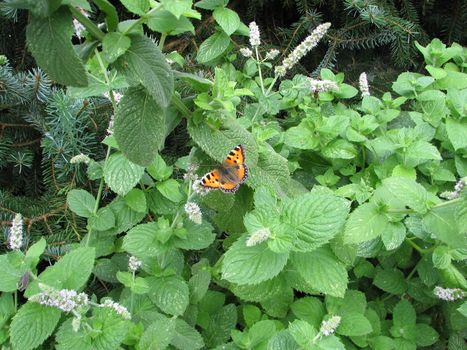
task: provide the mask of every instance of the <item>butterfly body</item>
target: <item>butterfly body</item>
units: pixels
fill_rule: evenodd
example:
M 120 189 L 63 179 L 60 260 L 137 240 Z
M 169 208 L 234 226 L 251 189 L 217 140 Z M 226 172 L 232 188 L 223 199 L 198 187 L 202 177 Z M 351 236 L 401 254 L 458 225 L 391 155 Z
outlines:
M 219 167 L 204 175 L 201 181 L 201 185 L 206 188 L 213 189 L 219 189 L 224 192 L 229 193 L 235 192 L 239 187 L 248 177 L 248 168 L 245 162 L 245 153 L 243 145 L 238 145 L 231 151 L 229 153 L 223 162 Z

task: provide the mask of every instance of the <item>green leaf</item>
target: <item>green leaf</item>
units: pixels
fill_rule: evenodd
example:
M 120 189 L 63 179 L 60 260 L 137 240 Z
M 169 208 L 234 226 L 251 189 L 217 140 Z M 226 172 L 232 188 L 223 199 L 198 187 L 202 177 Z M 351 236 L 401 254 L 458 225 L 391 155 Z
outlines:
M 115 8 L 109 1 L 105 0 L 93 0 L 93 1 L 100 10 L 105 13 L 105 22 L 107 26 L 108 32 L 112 32 L 116 30 L 119 23 L 118 14 Z
M 116 220 L 115 215 L 112 210 L 108 207 L 105 207 L 101 208 L 97 211 L 96 216 L 91 216 L 89 219 L 89 225 L 90 225 L 92 229 L 99 231 L 105 231 L 115 227 Z
M 211 280 L 211 273 L 205 270 L 200 270 L 190 278 L 188 285 L 190 290 L 191 299 L 191 303 L 194 304 L 198 303 L 205 295 L 209 287 Z
M 338 139 L 331 142 L 322 149 L 321 151 L 324 157 L 335 159 L 352 159 L 357 156 L 358 152 L 353 144 L 345 140 L 341 139 Z
M 142 167 L 129 161 L 122 153 L 113 153 L 108 159 L 104 171 L 104 177 L 106 182 L 111 189 L 118 194 L 124 196 L 137 184 L 143 175 L 144 171 L 144 167 Z
M 457 311 L 459 311 L 463 316 L 467 318 L 467 302 L 464 302 L 458 309 L 457 307 Z
M 151 277 L 147 279 L 150 286 L 149 297 L 162 311 L 169 314 L 178 316 L 183 314 L 189 303 L 189 290 L 188 286 L 184 280 L 177 276 L 170 276 L 166 277 Z
M 28 302 L 22 306 L 12 320 L 9 331 L 13 348 L 16 349 L 27 350 L 34 349 L 44 342 L 53 332 L 60 318 L 61 313 L 58 309 L 30 302 Z
M 195 6 L 206 10 L 214 10 L 219 7 L 223 7 L 227 5 L 228 4 L 228 0 L 202 0 L 195 3 Z
M 339 297 L 343 297 L 347 288 L 348 276 L 344 264 L 338 261 L 334 254 L 327 247 L 321 247 L 311 252 L 303 253 L 293 253 L 291 259 L 293 264 L 300 274 L 310 285 L 314 289 L 328 295 Z
M 298 350 L 300 349 L 298 345 L 293 338 L 293 336 L 286 330 L 282 330 L 280 331 L 275 333 L 272 338 L 268 341 L 267 350 Z
M 437 246 L 433 252 L 432 258 L 433 266 L 438 269 L 446 269 L 451 263 L 451 256 L 449 252 L 449 248 L 445 246 Z
M 116 139 L 121 150 L 129 160 L 139 165 L 146 166 L 151 163 L 164 142 L 166 134 L 165 123 L 165 112 L 155 101 L 145 88 L 141 86 L 130 87 L 123 96 L 116 114 L 114 130 Z
M 294 302 L 290 307 L 294 315 L 298 318 L 307 322 L 313 326 L 317 329 L 319 328 L 322 320 L 326 313 L 323 303 L 317 298 L 313 297 L 304 297 Z
M 387 250 L 393 250 L 397 248 L 402 244 L 405 239 L 406 235 L 406 229 L 405 225 L 399 222 L 388 222 L 386 228 L 382 233 L 382 240 Z
M 124 200 L 127 205 L 133 210 L 137 212 L 146 212 L 147 210 L 147 204 L 145 195 L 143 191 L 137 188 L 133 188 L 132 190 L 125 195 Z
M 282 270 L 287 262 L 288 257 L 288 253 L 281 254 L 270 251 L 266 243 L 259 244 L 251 247 L 246 246 L 247 235 L 244 235 L 231 246 L 224 256 L 222 267 L 222 278 L 234 283 L 241 284 L 257 284 L 263 281 L 269 280 L 279 274 Z
M 200 250 L 208 247 L 215 241 L 216 235 L 212 226 L 210 223 L 204 220 L 201 224 L 196 224 L 189 220 L 185 220 L 184 227 L 187 232 L 187 237 L 183 239 L 178 237 L 173 237 L 173 242 L 174 246 L 181 249 L 190 250 Z
M 319 139 L 313 130 L 308 127 L 306 122 L 304 120 L 300 125 L 287 129 L 284 140 L 285 144 L 292 147 L 305 150 L 309 150 L 316 149 L 319 145 Z
M 79 189 L 73 189 L 68 192 L 67 197 L 67 204 L 71 211 L 80 216 L 88 218 L 92 216 L 95 205 L 95 199 L 90 193 L 85 190 Z
M 71 14 L 66 7 L 62 7 L 47 18 L 42 18 L 31 15 L 26 30 L 26 36 L 28 47 L 40 67 L 48 74 L 50 78 L 60 84 L 75 86 L 87 86 L 88 82 L 86 72 L 83 64 L 74 50 L 71 41 L 73 31 Z
M 219 345 L 220 345 L 227 341 L 230 337 L 231 331 L 236 328 L 237 320 L 237 312 L 236 308 L 234 304 L 230 304 L 223 307 L 215 313 L 210 315 L 210 318 L 204 333 L 204 337 L 206 342 L 206 349 L 212 349 Z
M 68 318 L 60 327 L 56 335 L 56 350 L 112 350 L 117 349 L 127 334 L 129 327 L 128 321 L 125 320 L 113 310 L 106 308 L 95 308 L 93 311 L 93 318 L 86 320 L 96 332 L 89 332 L 81 327 L 76 333 L 72 327 L 72 318 Z
M 131 42 L 130 38 L 121 33 L 117 32 L 106 33 L 102 43 L 103 47 L 103 56 L 109 63 L 113 63 L 116 59 L 125 53 L 130 46 Z
M 26 255 L 26 258 L 34 262 L 32 266 L 36 267 L 35 266 L 39 260 L 40 256 L 44 253 L 47 243 L 43 236 L 38 241 L 28 248 Z
M 373 283 L 375 285 L 379 288 L 389 293 L 393 294 L 400 295 L 405 292 L 407 288 L 407 284 L 405 280 L 404 275 L 400 270 L 394 269 L 391 270 L 379 270 L 376 274 Z
M 218 31 L 212 35 L 201 44 L 198 50 L 196 58 L 198 62 L 202 64 L 214 60 L 220 56 L 226 51 L 230 44 L 230 37 L 226 33 L 222 31 L 222 32 Z
M 446 120 L 446 131 L 449 139 L 454 147 L 455 151 L 467 147 L 467 123 L 465 118 L 464 121 L 458 120 L 453 119 L 448 117 Z
M 146 328 L 143 334 L 140 339 L 138 349 L 143 350 L 165 349 L 170 343 L 172 339 L 175 334 L 176 319 L 169 319 L 161 315 L 157 319 Z
M 181 350 L 196 350 L 204 347 L 204 343 L 203 339 L 196 329 L 195 329 L 185 322 L 183 319 L 177 318 L 175 321 L 175 334 L 171 341 L 172 345 Z
M 213 16 L 216 21 L 221 27 L 228 36 L 232 35 L 239 27 L 241 22 L 239 17 L 236 12 L 224 7 L 218 7 L 213 11 Z
M 129 11 L 140 16 L 142 16 L 147 12 L 149 11 L 150 7 L 150 1 L 148 0 L 121 0 L 121 2 L 127 9 Z
M 395 347 L 393 339 L 389 337 L 385 336 L 379 336 L 375 337 L 370 340 L 371 348 L 377 350 L 393 350 Z
M 80 247 L 68 253 L 53 265 L 46 268 L 38 277 L 38 279 L 31 282 L 25 293 L 25 297 L 29 297 L 39 292 L 38 281 L 57 289 L 69 289 L 78 290 L 84 286 L 90 276 L 94 266 L 95 254 L 95 248 L 90 248 Z
M 427 192 L 423 186 L 419 184 L 415 181 L 409 178 L 405 177 L 391 177 L 383 180 L 383 184 L 386 188 L 403 206 L 407 206 L 422 214 L 427 212 L 427 207 L 426 203 L 427 199 Z
M 439 337 L 439 335 L 433 328 L 426 324 L 421 323 L 416 325 L 416 342 L 418 346 L 425 347 L 432 345 L 438 341 Z
M 354 244 L 369 241 L 378 237 L 385 231 L 388 224 L 389 223 L 387 218 L 384 214 L 380 213 L 378 207 L 373 203 L 364 203 L 355 209 L 350 215 L 346 223 L 344 233 L 344 242 L 347 244 Z
M 304 348 L 306 349 L 308 344 L 314 339 L 317 334 L 317 330 L 315 328 L 305 321 L 299 320 L 295 320 L 289 324 L 288 329 L 289 333 L 291 334 L 295 341 L 300 347 L 300 349 Z
M 365 316 L 360 313 L 354 312 L 349 313 L 345 313 L 342 317 L 341 321 L 336 331 L 336 333 L 347 336 L 362 336 L 371 333 L 373 329 L 371 324 L 369 320 Z
M 178 203 L 184 199 L 184 195 L 181 193 L 180 188 L 180 183 L 173 179 L 169 179 L 162 182 L 158 182 L 156 185 L 157 190 L 166 198 L 170 200 L 175 203 Z
M 415 333 L 416 313 L 414 308 L 409 301 L 403 299 L 394 307 L 393 312 L 393 326 L 391 329 L 391 334 L 400 337 L 407 339 L 411 339 L 415 340 L 416 332 Z
M 192 4 L 192 0 L 161 0 L 161 4 L 163 5 L 165 9 L 172 13 L 177 19 L 183 14 L 191 9 Z
M 0 255 L 0 266 L 2 267 L 0 270 L 0 292 L 13 292 L 17 290 L 18 283 L 23 275 L 28 269 L 28 266 L 24 264 L 24 257 L 22 253 L 18 252 L 11 252 L 6 254 Z
M 148 20 L 148 26 L 151 30 L 169 35 L 177 35 L 186 32 L 190 32 L 195 34 L 195 30 L 193 25 L 190 20 L 185 17 L 180 17 L 178 20 L 171 12 L 164 10 L 158 10 L 155 14 L 151 15 L 151 16 Z
M 159 241 L 157 237 L 158 226 L 158 222 L 149 222 L 151 223 L 141 224 L 134 227 L 130 230 L 128 232 L 124 238 L 122 248 L 129 253 L 138 257 L 148 257 L 153 256 L 161 252 L 161 249 Z
M 405 151 L 403 155 L 407 158 L 415 159 L 417 162 L 421 163 L 420 160 L 441 160 L 442 158 L 438 150 L 435 146 L 428 142 L 423 140 L 413 142 Z
M 147 167 L 147 172 L 155 179 L 159 181 L 165 180 L 169 178 L 173 171 L 173 167 L 167 165 L 162 157 L 158 154 L 156 154 L 156 156 L 152 163 Z
M 155 43 L 147 37 L 135 34 L 129 35 L 131 42 L 131 46 L 116 62 L 117 68 L 124 74 L 131 85 L 143 85 L 159 106 L 165 107 L 168 106 L 172 97 L 173 89 L 173 75 L 169 66 L 166 62 L 165 58 Z M 150 139 L 144 139 L 146 143 Z
M 328 242 L 337 235 L 344 225 L 349 209 L 348 203 L 343 199 L 331 194 L 310 192 L 287 202 L 284 209 L 283 216 L 283 222 L 291 226 L 297 237 L 294 243 L 295 250 L 300 251 L 311 251 L 323 245 Z
M 458 218 L 456 218 L 456 205 L 444 205 L 434 207 L 424 216 L 422 221 L 423 229 L 431 234 L 435 238 L 440 240 L 454 249 L 462 247 L 467 247 L 467 236 L 458 225 Z

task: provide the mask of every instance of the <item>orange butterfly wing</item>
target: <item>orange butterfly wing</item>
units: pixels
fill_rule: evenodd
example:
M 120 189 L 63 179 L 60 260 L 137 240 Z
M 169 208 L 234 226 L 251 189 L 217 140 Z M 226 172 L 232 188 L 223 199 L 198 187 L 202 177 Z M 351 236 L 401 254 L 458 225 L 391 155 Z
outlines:
M 216 189 L 220 188 L 220 173 L 218 169 L 215 169 L 203 176 L 201 180 L 201 185 L 204 187 L 212 189 Z
M 238 145 L 228 154 L 223 163 L 222 168 L 224 170 L 215 169 L 204 176 L 201 180 L 202 186 L 213 189 L 219 189 L 224 192 L 231 193 L 235 192 L 239 187 L 248 177 L 248 166 L 244 163 L 245 159 L 245 153 L 243 145 Z

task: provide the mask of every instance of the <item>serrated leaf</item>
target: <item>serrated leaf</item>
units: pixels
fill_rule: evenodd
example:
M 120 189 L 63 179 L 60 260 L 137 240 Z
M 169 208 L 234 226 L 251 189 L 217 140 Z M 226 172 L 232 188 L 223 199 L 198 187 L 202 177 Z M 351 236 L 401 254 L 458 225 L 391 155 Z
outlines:
M 192 0 L 161 0 L 161 4 L 163 5 L 165 9 L 171 12 L 177 19 L 184 13 L 190 10 L 192 5 Z
M 464 118 L 463 122 L 449 117 L 446 120 L 446 130 L 448 137 L 452 144 L 455 150 L 458 150 L 467 147 L 467 124 Z
M 90 193 L 85 190 L 81 189 L 73 189 L 68 192 L 67 197 L 67 204 L 70 209 L 76 214 L 82 217 L 88 218 L 92 216 L 95 205 L 95 198 Z
M 164 142 L 166 133 L 165 124 L 165 112 L 156 102 L 146 89 L 140 85 L 136 87 L 130 87 L 125 93 L 119 105 L 115 118 L 114 133 L 120 149 L 130 161 L 143 166 L 149 165 L 154 159 L 158 151 Z
M 347 336 L 362 336 L 371 333 L 373 329 L 369 320 L 365 316 L 360 313 L 354 312 L 346 313 L 342 316 L 341 321 L 336 331 L 336 333 Z
M 149 297 L 162 311 L 171 315 L 182 315 L 189 304 L 189 289 L 187 283 L 178 276 L 170 276 L 166 277 L 152 277 L 147 279 L 150 286 Z
M 194 34 L 195 30 L 193 25 L 190 20 L 183 16 L 178 19 L 171 13 L 165 10 L 159 10 L 148 18 L 148 27 L 152 30 L 160 33 L 164 33 L 168 35 L 177 35 L 186 32 L 190 32 Z
M 74 49 L 71 42 L 73 31 L 71 14 L 66 7 L 62 7 L 48 17 L 43 18 L 32 15 L 26 29 L 26 35 L 28 47 L 40 67 L 54 80 L 59 84 L 84 87 L 88 84 L 86 71 L 82 62 L 79 58 Z
M 172 345 L 181 350 L 196 350 L 204 347 L 204 343 L 203 339 L 196 329 L 195 329 L 188 324 L 182 319 L 179 318 L 175 320 L 176 324 L 175 329 L 175 334 L 171 341 Z
M 421 323 L 416 325 L 416 342 L 418 346 L 425 347 L 432 345 L 437 342 L 439 338 L 439 334 L 430 326 L 426 324 Z
M 232 35 L 239 27 L 241 22 L 239 17 L 236 12 L 224 7 L 218 7 L 213 11 L 213 16 L 216 21 L 221 27 L 228 36 Z
M 89 224 L 93 230 L 101 231 L 105 231 L 110 229 L 114 227 L 115 225 L 116 220 L 115 215 L 112 210 L 108 207 L 103 207 L 98 210 L 95 216 L 91 216 L 89 219 Z
M 122 196 L 126 195 L 139 181 L 143 175 L 144 171 L 144 167 L 138 165 L 133 163 L 129 160 L 121 153 L 114 153 L 108 159 L 104 169 L 104 177 L 107 184 L 114 192 Z
M 72 327 L 72 318 L 68 318 L 60 327 L 56 335 L 56 350 L 111 350 L 118 349 L 120 344 L 126 336 L 129 327 L 128 322 L 114 311 L 108 308 L 96 308 L 93 312 L 93 316 L 90 326 L 99 331 L 94 334 L 85 331 L 82 326 L 76 333 Z
M 394 223 L 395 222 L 388 222 L 386 228 L 382 233 L 381 237 L 384 244 L 387 250 L 393 250 L 397 248 L 402 244 L 405 239 L 406 235 L 406 228 L 402 223 L 398 222 Z
M 9 332 L 10 334 L 12 344 L 14 349 L 28 350 L 36 348 L 46 340 L 53 332 L 60 318 L 61 313 L 58 309 L 30 302 L 26 302 L 18 311 L 11 323 Z
M 116 62 L 118 69 L 124 74 L 131 85 L 143 85 L 159 106 L 166 107 L 169 105 L 173 91 L 173 75 L 169 65 L 167 64 L 164 56 L 154 42 L 146 36 L 131 34 L 129 36 L 131 40 L 131 45 L 127 51 Z M 150 139 L 144 139 L 144 142 L 148 142 Z
M 173 242 L 174 246 L 181 249 L 190 250 L 198 250 L 206 248 L 212 244 L 216 237 L 216 234 L 212 231 L 214 230 L 212 226 L 209 222 L 205 221 L 198 225 L 191 221 L 187 220 L 184 223 L 184 227 L 187 231 L 187 236 L 184 240 L 178 237 L 173 237 Z
M 161 246 L 157 237 L 158 225 L 156 222 L 149 222 L 151 223 L 141 224 L 134 227 L 127 233 L 123 240 L 122 248 L 126 251 L 133 255 L 140 257 L 148 257 L 156 255 L 162 251 Z
M 330 241 L 340 231 L 343 226 L 348 213 L 349 208 L 345 200 L 331 194 L 317 193 L 312 192 L 296 198 L 288 202 L 284 208 L 283 217 L 283 222 L 291 226 L 295 231 L 297 238 L 294 243 L 294 249 L 298 251 L 310 251 L 315 249 Z
M 130 192 L 125 195 L 124 200 L 127 205 L 133 210 L 137 212 L 146 212 L 147 210 L 147 204 L 145 195 L 143 191 L 137 188 L 133 188 L 135 189 L 130 190 Z
M 293 253 L 291 257 L 292 263 L 298 271 L 298 272 L 310 285 L 313 289 L 332 296 L 343 297 L 347 288 L 348 278 L 347 272 L 344 266 L 327 247 L 321 247 L 311 252 L 303 253 Z
M 285 330 L 281 330 L 281 331 L 275 333 L 272 338 L 268 341 L 267 350 L 298 350 L 300 349 L 298 345 L 289 331 Z
M 346 223 L 344 233 L 344 242 L 347 244 L 354 244 L 369 241 L 378 237 L 384 232 L 388 224 L 388 219 L 384 214 L 380 213 L 377 206 L 373 203 L 364 203 L 355 209 L 350 215 Z
M 196 57 L 197 61 L 202 64 L 213 60 L 219 57 L 226 51 L 230 44 L 230 37 L 224 32 L 218 31 L 205 40 L 200 46 Z
M 438 269 L 446 269 L 451 263 L 451 256 L 449 253 L 449 248 L 445 246 L 437 246 L 433 252 L 432 257 L 433 266 Z
M 295 320 L 289 324 L 288 329 L 289 332 L 292 336 L 297 344 L 300 345 L 300 348 L 306 348 L 308 343 L 316 336 L 317 332 L 315 328 L 305 321 L 301 320 Z
M 419 184 L 415 181 L 409 178 L 405 177 L 391 177 L 383 180 L 383 184 L 390 193 L 402 204 L 411 208 L 420 213 L 426 213 L 427 209 L 426 200 L 427 202 L 427 192 L 423 186 Z
M 236 328 L 237 320 L 237 312 L 236 308 L 234 304 L 228 304 L 210 316 L 209 322 L 203 334 L 206 343 L 206 347 L 211 349 L 226 342 L 230 337 L 231 331 Z
M 198 303 L 205 295 L 209 287 L 211 280 L 211 273 L 204 270 L 200 270 L 190 278 L 188 285 L 190 290 L 191 298 L 191 303 L 194 304 Z
M 196 1 L 195 6 L 206 10 L 213 10 L 219 7 L 223 7 L 227 5 L 228 4 L 228 0 L 201 0 L 197 2 Z
M 141 337 L 138 345 L 140 350 L 148 350 L 165 349 L 170 343 L 172 339 L 175 334 L 176 319 L 169 319 L 161 315 L 156 320 L 147 327 Z
M 130 46 L 131 42 L 130 38 L 121 33 L 117 32 L 112 32 L 105 35 L 102 43 L 103 47 L 103 54 L 105 58 L 109 63 L 113 63 L 116 59 L 125 53 Z
M 138 15 L 143 16 L 150 8 L 150 4 L 149 0 L 121 0 L 121 3 L 125 6 L 127 10 Z
M 23 275 L 28 269 L 28 266 L 24 262 L 24 257 L 22 253 L 18 252 L 10 252 L 6 254 L 0 255 L 0 266 L 2 267 L 0 270 L 0 292 L 12 292 L 17 291 L 18 283 Z
M 90 276 L 94 266 L 95 254 L 95 248 L 86 247 L 80 247 L 68 253 L 53 265 L 46 268 L 29 286 L 25 292 L 25 296 L 29 297 L 39 292 L 38 281 L 57 289 L 69 289 L 78 290 L 83 287 Z M 75 272 L 79 270 L 79 274 Z
M 251 247 L 246 246 L 247 235 L 244 235 L 231 246 L 224 256 L 222 267 L 222 278 L 234 283 L 241 284 L 257 284 L 277 276 L 282 270 L 287 262 L 289 253 L 275 253 L 270 250 L 265 242 Z
M 304 297 L 296 301 L 291 305 L 291 309 L 294 315 L 298 318 L 307 322 L 313 326 L 318 329 L 322 320 L 326 313 L 323 303 L 317 298 L 313 297 Z
M 167 179 L 167 180 L 160 182 L 156 183 L 156 187 L 161 194 L 166 198 L 175 203 L 178 203 L 183 200 L 184 196 L 183 195 L 180 191 L 180 183 L 173 179 Z
M 379 288 L 389 293 L 399 295 L 406 291 L 407 287 L 407 284 L 405 280 L 404 275 L 400 270 L 394 269 L 388 269 L 386 270 L 379 270 L 376 274 L 373 283 L 375 285 Z

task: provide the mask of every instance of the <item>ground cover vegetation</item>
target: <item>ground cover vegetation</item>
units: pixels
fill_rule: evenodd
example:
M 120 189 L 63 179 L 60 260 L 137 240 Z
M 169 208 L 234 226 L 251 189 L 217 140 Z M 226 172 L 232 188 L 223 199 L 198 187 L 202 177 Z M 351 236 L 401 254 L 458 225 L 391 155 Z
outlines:
M 426 1 L 288 1 L 166 0 L 92 0 L 9 0 L 0 2 L 2 38 L 0 64 L 0 218 L 3 232 L 0 259 L 0 343 L 3 349 L 290 349 L 465 349 L 467 318 L 465 263 L 467 252 L 467 50 L 463 47 L 465 2 L 451 2 L 458 10 L 449 15 L 443 5 Z M 265 18 L 263 28 L 260 18 L 269 5 L 272 14 L 286 8 L 285 14 Z M 386 63 L 388 74 L 378 74 Z

